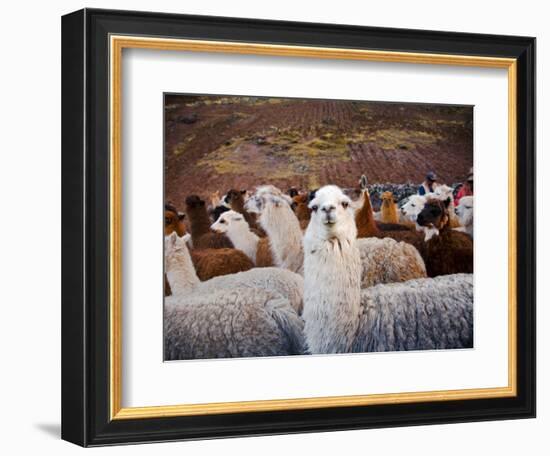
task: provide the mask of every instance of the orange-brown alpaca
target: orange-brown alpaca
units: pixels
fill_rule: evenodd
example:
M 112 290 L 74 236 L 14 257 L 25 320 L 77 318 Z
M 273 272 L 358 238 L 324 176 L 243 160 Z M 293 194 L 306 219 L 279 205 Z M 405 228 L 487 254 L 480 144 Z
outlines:
M 396 203 L 394 198 L 392 192 L 386 191 L 381 194 L 382 203 L 380 212 L 381 218 L 380 222 L 386 223 L 390 223 L 397 224 L 399 221 L 399 216 Z
M 405 225 L 394 223 L 382 223 L 374 219 L 374 212 L 367 187 L 367 181 L 365 176 L 363 175 L 360 180 L 360 185 L 363 201 L 361 208 L 356 211 L 355 218 L 358 233 L 357 238 L 372 237 L 393 237 L 385 232 L 398 231 L 411 231 L 411 228 Z
M 266 233 L 257 223 L 255 214 L 252 214 L 247 211 L 244 206 L 245 203 L 244 198 L 245 193 L 246 195 L 246 190 L 239 191 L 234 189 L 230 189 L 227 193 L 225 197 L 225 202 L 230 206 L 232 210 L 239 213 L 243 215 L 250 228 L 250 230 L 256 234 L 260 237 L 266 237 Z
M 252 262 L 242 251 L 230 248 L 221 248 L 219 249 L 206 249 L 200 250 L 190 249 L 190 253 L 197 275 L 202 282 L 213 277 L 245 271 L 250 269 L 255 266 Z M 185 227 L 183 223 L 183 217 L 173 205 L 165 205 L 165 236 L 170 234 L 175 231 L 180 237 L 186 234 Z M 170 287 L 165 274 L 164 279 L 164 292 L 165 296 L 171 295 Z
M 213 232 L 210 228 L 211 222 L 206 209 L 205 202 L 196 195 L 191 195 L 186 198 L 186 214 L 190 223 L 191 237 L 194 249 L 200 249 L 211 248 L 215 249 L 226 248 L 233 248 L 233 244 L 225 235 Z
M 440 275 L 460 273 L 473 273 L 473 241 L 467 234 L 454 230 L 450 227 L 449 206 L 451 201 L 450 198 L 444 201 L 433 198 L 427 201 L 423 209 L 417 217 L 417 223 L 421 226 L 433 229 L 437 229 L 439 233 L 434 235 L 425 242 L 421 253 L 424 259 L 428 276 L 432 277 Z

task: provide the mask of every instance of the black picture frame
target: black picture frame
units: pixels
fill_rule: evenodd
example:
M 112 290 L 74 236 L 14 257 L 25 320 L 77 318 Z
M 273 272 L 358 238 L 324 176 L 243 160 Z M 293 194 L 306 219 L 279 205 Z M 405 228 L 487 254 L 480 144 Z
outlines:
M 535 416 L 535 66 L 535 38 L 473 34 L 213 17 L 90 9 L 84 9 L 62 17 L 62 438 L 81 446 L 93 446 L 129 443 L 357 429 L 504 419 L 530 418 Z M 284 411 L 235 413 L 215 415 L 117 420 L 110 420 L 109 340 L 109 37 L 113 34 L 246 42 L 374 50 L 517 58 L 517 219 L 522 221 L 517 226 L 517 391 L 516 397 L 326 408 Z

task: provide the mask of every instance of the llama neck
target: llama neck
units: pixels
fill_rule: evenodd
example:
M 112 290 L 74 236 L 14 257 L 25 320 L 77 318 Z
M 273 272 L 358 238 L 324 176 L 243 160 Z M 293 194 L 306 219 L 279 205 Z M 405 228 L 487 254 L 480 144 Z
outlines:
M 361 309 L 360 298 L 361 262 L 358 249 L 355 244 L 355 239 L 340 239 L 322 240 L 307 232 L 304 241 L 305 256 L 304 261 L 304 307 L 303 316 L 305 323 L 304 330 L 309 349 L 313 353 L 341 353 L 350 352 L 358 328 Z
M 297 205 L 296 211 L 296 215 L 299 221 L 300 220 L 305 221 L 309 221 L 311 217 L 307 203 L 301 202 Z
M 246 212 L 244 208 L 244 201 L 241 197 L 236 199 L 232 200 L 230 205 L 232 210 L 239 213 L 243 214 Z
M 362 207 L 358 210 L 355 216 L 358 232 L 358 237 L 368 237 L 375 236 L 379 234 L 379 230 L 374 219 L 374 215 L 370 198 L 368 191 L 364 191 L 363 194 L 364 199 Z
M 206 233 L 210 232 L 210 220 L 207 213 L 205 208 L 195 208 L 188 211 L 188 215 L 190 224 L 192 240 L 195 241 L 200 237 Z
M 187 293 L 193 290 L 194 287 L 200 283 L 199 277 L 198 278 L 187 247 L 180 247 L 166 262 L 166 275 L 173 295 L 178 295 Z
M 248 229 L 230 229 L 227 233 L 230 240 L 233 244 L 235 248 L 242 251 L 256 264 L 256 254 L 259 237 Z
M 299 222 L 289 205 L 285 204 L 276 207 L 270 203 L 264 210 L 260 218 L 260 224 L 268 235 L 273 256 L 276 266 L 301 274 L 303 274 L 303 265 L 304 257 L 302 245 L 302 232 L 300 228 Z

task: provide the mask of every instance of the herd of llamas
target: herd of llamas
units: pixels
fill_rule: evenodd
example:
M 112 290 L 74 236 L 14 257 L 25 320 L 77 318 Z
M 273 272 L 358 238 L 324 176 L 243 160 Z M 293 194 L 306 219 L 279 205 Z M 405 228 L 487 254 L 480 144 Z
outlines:
M 293 355 L 464 348 L 473 347 L 473 196 L 463 197 L 455 208 L 452 188 L 442 184 L 425 196 L 412 195 L 398 205 L 390 191 L 382 193 L 380 210 L 374 212 L 365 176 L 361 176 L 357 189 L 344 189 L 330 184 L 314 191 L 282 190 L 272 185 L 261 185 L 251 191 L 230 189 L 224 194 L 214 193 L 208 202 L 196 195 L 189 195 L 180 209 L 172 204 L 165 204 L 165 279 L 164 348 L 166 360 Z

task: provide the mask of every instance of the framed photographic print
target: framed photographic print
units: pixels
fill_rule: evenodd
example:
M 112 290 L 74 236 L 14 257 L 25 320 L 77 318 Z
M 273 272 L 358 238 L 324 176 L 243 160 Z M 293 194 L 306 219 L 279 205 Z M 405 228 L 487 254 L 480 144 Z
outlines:
M 62 388 L 62 438 L 82 446 L 535 417 L 535 38 L 86 9 L 62 17 L 62 175 L 63 179 Z

